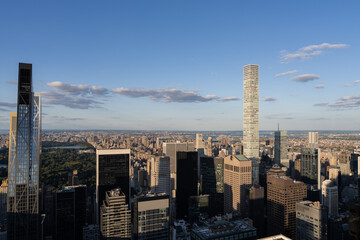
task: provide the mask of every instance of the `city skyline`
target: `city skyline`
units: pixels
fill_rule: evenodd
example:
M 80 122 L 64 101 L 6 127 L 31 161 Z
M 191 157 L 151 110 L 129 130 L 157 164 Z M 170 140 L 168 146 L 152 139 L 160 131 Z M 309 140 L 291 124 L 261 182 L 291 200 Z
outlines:
M 352 30 L 360 27 L 360 18 L 357 14 L 359 3 L 352 0 L 345 5 L 330 3 L 289 3 L 275 4 L 262 1 L 256 3 L 231 1 L 226 4 L 210 1 L 184 2 L 154 4 L 143 2 L 137 4 L 112 2 L 108 4 L 88 3 L 85 8 L 81 3 L 45 3 L 40 5 L 25 3 L 19 8 L 16 4 L 8 2 L 1 3 L 0 25 L 5 37 L 0 40 L 0 83 L 2 87 L 0 98 L 0 129 L 9 129 L 10 112 L 16 111 L 16 68 L 19 61 L 33 63 L 34 88 L 41 93 L 43 100 L 43 129 L 71 129 L 178 130 L 204 131 L 209 130 L 242 130 L 242 84 L 243 66 L 250 64 L 259 64 L 260 114 L 260 130 L 275 130 L 280 122 L 280 130 L 358 130 L 357 119 L 360 102 L 360 76 L 356 59 L 360 52 L 360 47 L 356 40 L 360 34 Z M 24 20 L 30 25 L 27 30 L 23 25 Z M 333 18 L 342 11 L 342 18 Z

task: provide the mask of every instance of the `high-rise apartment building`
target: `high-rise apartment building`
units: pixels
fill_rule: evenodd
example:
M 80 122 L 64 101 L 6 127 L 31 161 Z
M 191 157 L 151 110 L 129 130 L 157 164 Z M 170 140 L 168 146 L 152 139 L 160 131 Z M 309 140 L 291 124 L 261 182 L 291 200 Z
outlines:
M 83 238 L 83 228 L 85 224 L 86 220 L 86 195 L 87 189 L 86 185 L 79 185 L 77 186 L 69 186 L 65 187 L 61 190 L 57 191 L 55 197 L 55 227 L 54 231 L 56 240 L 75 240 Z
M 149 166 L 150 170 L 150 182 L 151 192 L 154 193 L 165 193 L 169 195 L 171 194 L 170 183 L 170 159 L 171 158 L 167 157 L 156 156 L 156 157 L 151 157 Z
M 189 204 L 189 200 L 190 196 L 194 196 L 198 195 L 198 152 L 177 152 L 177 164 L 176 185 L 177 183 L 176 190 L 176 218 L 181 219 L 185 218 L 188 214 Z
M 272 234 L 272 235 L 281 233 L 295 240 L 296 234 L 296 214 L 295 207 L 296 203 L 303 201 L 307 195 L 307 189 L 306 185 L 302 182 L 294 181 L 290 178 L 285 176 L 269 176 L 267 180 L 267 198 L 268 234 Z
M 321 240 L 327 238 L 327 209 L 322 205 L 318 202 L 307 201 L 303 201 L 296 204 L 296 240 Z
M 17 115 L 11 113 L 10 126 L 10 134 L 8 176 L 8 199 L 7 203 L 8 223 L 8 239 L 39 239 L 38 231 L 39 225 L 39 170 L 40 166 L 39 159 L 41 148 L 41 104 L 40 95 L 32 92 L 32 64 L 19 63 L 18 87 L 17 110 Z
M 301 178 L 304 183 L 311 185 L 316 185 L 318 189 L 321 189 L 321 172 L 320 153 L 320 149 L 318 148 L 302 148 L 301 151 L 301 168 L 300 170 L 301 174 Z
M 131 239 L 131 212 L 127 203 L 126 204 L 127 196 L 121 191 L 122 190 L 118 188 L 106 192 L 106 197 L 101 206 L 100 211 L 100 227 L 101 235 L 102 239 Z
M 200 190 L 201 194 L 209 194 L 209 215 L 214 216 L 219 214 L 223 215 L 224 205 L 224 159 L 219 157 L 200 157 Z
M 309 132 L 308 135 L 308 147 L 311 148 L 318 148 L 318 132 Z
M 332 180 L 324 180 L 322 184 L 322 190 L 321 188 L 322 194 L 322 204 L 328 208 L 328 215 L 330 216 L 337 217 L 338 215 L 338 188 Z
M 259 158 L 259 65 L 244 65 L 243 82 L 243 138 L 244 154 L 247 158 L 252 159 L 254 158 L 257 159 Z
M 145 239 L 152 240 L 165 240 L 170 239 L 170 208 L 169 195 L 161 194 L 159 195 L 153 195 L 139 196 L 134 198 L 133 218 L 134 230 L 133 228 L 134 236 L 135 240 Z
M 281 131 L 277 130 L 279 131 L 275 131 L 275 152 L 274 161 L 275 163 L 284 165 L 288 167 L 289 167 L 289 160 L 287 155 L 288 151 L 287 135 L 287 131 Z
M 247 158 L 243 155 L 236 155 L 234 156 L 229 156 L 225 157 L 224 162 L 224 213 L 230 213 L 234 211 L 239 213 L 244 216 L 247 216 L 248 212 L 247 199 L 247 190 L 251 187 L 252 183 L 252 178 L 251 160 Z
M 200 149 L 204 149 L 205 148 L 205 144 L 203 140 L 203 134 L 199 133 L 196 133 L 196 147 L 195 145 L 196 150 Z
M 96 153 L 96 207 L 97 214 L 96 216 L 97 223 L 100 217 L 99 212 L 100 207 L 105 199 L 105 194 L 106 192 L 116 188 L 121 188 L 122 193 L 126 195 L 126 203 L 129 204 L 131 195 L 130 182 L 130 149 L 113 149 L 109 150 L 97 150 Z

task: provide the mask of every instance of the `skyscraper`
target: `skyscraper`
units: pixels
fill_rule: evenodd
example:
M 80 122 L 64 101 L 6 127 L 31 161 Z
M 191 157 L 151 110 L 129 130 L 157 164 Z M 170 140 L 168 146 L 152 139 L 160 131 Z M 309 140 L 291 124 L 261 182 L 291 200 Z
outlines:
M 166 240 L 170 238 L 170 226 L 169 222 L 170 218 L 169 203 L 169 195 L 162 194 L 160 195 L 139 196 L 134 198 L 133 218 L 134 230 L 133 228 L 134 236 L 135 240 L 141 239 L 158 240 Z
M 170 158 L 168 157 L 163 157 L 157 156 L 152 158 L 151 157 L 149 166 L 150 168 L 150 182 L 151 192 L 154 193 L 165 193 L 169 195 L 170 195 L 171 191 L 170 186 Z
M 259 65 L 244 65 L 243 86 L 243 135 L 244 155 L 248 158 L 252 159 L 254 158 L 258 160 L 259 156 Z
M 287 131 L 281 131 L 277 130 L 279 131 L 275 131 L 275 157 L 274 162 L 278 164 L 287 165 L 285 166 L 289 167 L 289 160 L 287 155 L 288 151 L 287 135 Z
M 309 132 L 308 135 L 308 145 L 309 143 L 308 147 L 311 148 L 318 148 L 318 132 Z
M 176 219 L 186 218 L 184 217 L 188 215 L 189 204 L 189 200 L 190 196 L 196 196 L 198 193 L 198 152 L 177 152 L 177 173 L 176 184 L 177 182 L 176 191 Z
M 322 204 L 328 208 L 328 215 L 330 216 L 337 217 L 338 215 L 338 186 L 336 186 L 332 180 L 324 180 L 322 184 Z
M 38 239 L 39 215 L 39 158 L 41 147 L 41 104 L 40 95 L 32 92 L 32 64 L 19 63 L 18 89 L 17 110 L 17 116 L 15 122 L 15 114 L 11 114 L 9 155 L 8 178 L 9 182 L 8 191 L 7 211 L 8 215 L 8 239 Z
M 106 197 L 101 206 L 100 211 L 100 227 L 102 239 L 131 239 L 131 212 L 127 203 L 126 204 L 127 197 L 122 191 L 118 188 L 106 192 Z
M 246 204 L 247 198 L 246 194 L 252 183 L 250 182 L 252 181 L 251 177 L 252 173 L 251 160 L 242 155 L 237 155 L 233 156 L 227 156 L 224 160 L 224 213 L 230 213 L 235 211 L 243 215 L 243 216 L 247 216 L 248 209 Z
M 203 149 L 205 146 L 204 147 L 205 143 L 203 141 L 203 134 L 199 133 L 196 133 L 196 147 L 195 145 L 196 150 L 201 149 Z
M 116 188 L 121 188 L 121 190 L 126 197 L 126 203 L 129 204 L 130 200 L 131 193 L 130 184 L 130 149 L 112 149 L 110 150 L 97 150 L 96 153 L 96 201 L 97 221 L 99 221 L 99 212 L 100 206 L 105 198 L 105 194 L 106 192 Z
M 311 185 L 316 185 L 317 189 L 321 189 L 321 176 L 320 149 L 316 148 L 302 148 L 301 151 L 301 178 L 304 183 Z
M 281 233 L 293 239 L 295 238 L 296 234 L 296 215 L 295 206 L 297 202 L 301 202 L 305 199 L 307 195 L 307 191 L 306 186 L 303 182 L 294 181 L 290 178 L 285 176 L 269 176 L 267 182 L 267 198 L 268 234 L 277 234 Z
M 265 234 L 265 230 L 264 209 L 264 188 L 257 184 L 255 184 L 250 188 L 249 195 L 249 207 L 250 211 L 249 212 L 249 216 L 253 221 L 253 226 L 257 228 L 258 236 L 262 236 Z
M 326 239 L 327 235 L 327 209 L 322 205 L 318 202 L 307 201 L 303 201 L 296 204 L 296 240 L 306 240 L 310 239 L 313 240 L 317 240 Z

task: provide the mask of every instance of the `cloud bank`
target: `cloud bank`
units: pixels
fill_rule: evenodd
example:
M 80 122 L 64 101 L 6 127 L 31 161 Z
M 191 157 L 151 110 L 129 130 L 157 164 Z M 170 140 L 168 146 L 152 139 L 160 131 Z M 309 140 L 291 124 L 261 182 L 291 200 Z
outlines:
M 315 80 L 321 78 L 318 75 L 314 74 L 303 74 L 301 75 L 296 76 L 292 78 L 291 77 L 291 81 L 300 82 L 307 82 Z

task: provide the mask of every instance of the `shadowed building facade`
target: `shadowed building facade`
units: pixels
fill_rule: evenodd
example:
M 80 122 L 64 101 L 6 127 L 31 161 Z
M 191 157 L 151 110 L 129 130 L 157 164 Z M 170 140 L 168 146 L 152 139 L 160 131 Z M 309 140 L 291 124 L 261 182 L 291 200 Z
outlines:
M 302 182 L 294 181 L 290 178 L 285 176 L 268 176 L 267 185 L 267 202 L 268 230 L 268 234 L 274 235 L 281 233 L 295 240 L 296 234 L 296 212 L 295 207 L 296 203 L 303 201 L 307 195 L 307 190 L 306 185 Z
M 19 63 L 18 89 L 17 108 L 17 114 L 12 112 L 10 122 L 10 128 L 8 178 L 8 198 L 7 205 L 8 227 L 8 239 L 39 239 L 39 159 L 41 148 L 41 106 L 40 95 L 32 92 L 32 64 Z

